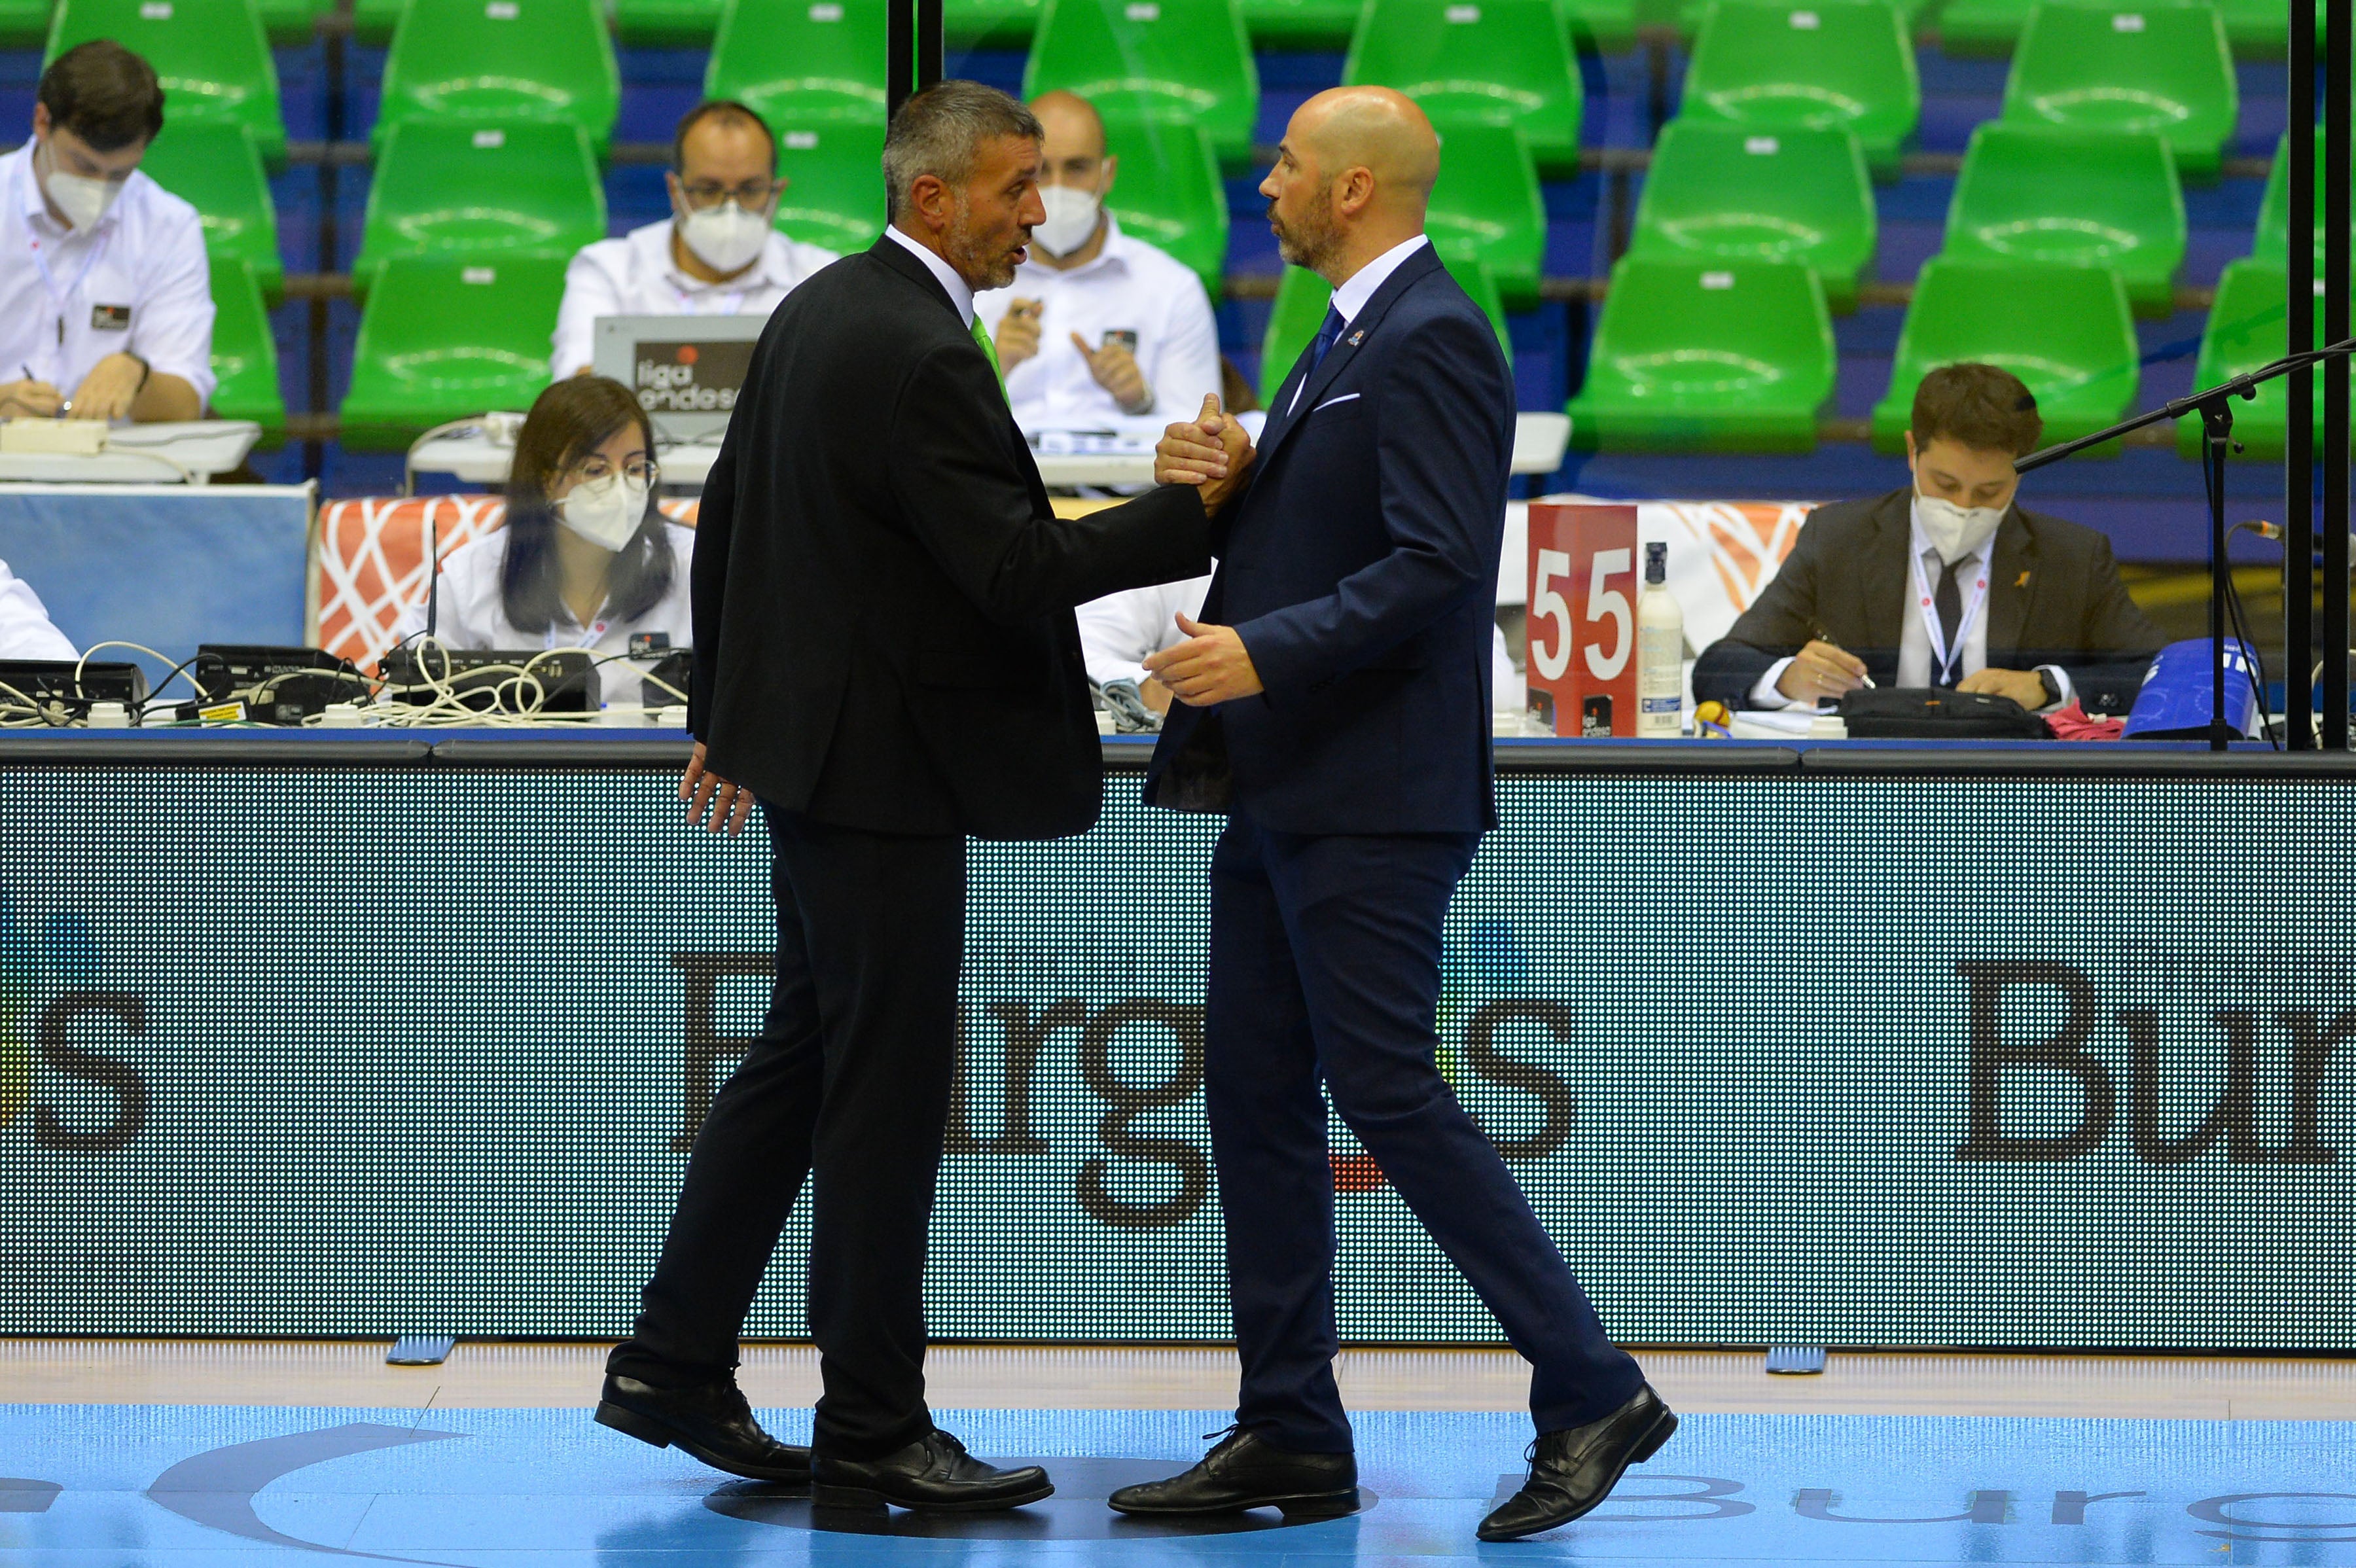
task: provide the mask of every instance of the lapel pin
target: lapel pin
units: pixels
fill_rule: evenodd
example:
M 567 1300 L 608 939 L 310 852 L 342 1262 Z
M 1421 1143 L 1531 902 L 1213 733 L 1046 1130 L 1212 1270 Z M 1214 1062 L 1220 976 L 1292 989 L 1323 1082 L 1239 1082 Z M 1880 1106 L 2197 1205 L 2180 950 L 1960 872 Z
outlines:
M 2026 588 L 2029 585 L 2031 575 L 2029 571 L 2023 571 L 2019 575 L 2016 584 L 2016 588 Z
M 1359 329 L 1352 334 L 1349 342 L 1351 346 L 1356 346 L 1362 342 L 1365 335 L 1364 329 Z

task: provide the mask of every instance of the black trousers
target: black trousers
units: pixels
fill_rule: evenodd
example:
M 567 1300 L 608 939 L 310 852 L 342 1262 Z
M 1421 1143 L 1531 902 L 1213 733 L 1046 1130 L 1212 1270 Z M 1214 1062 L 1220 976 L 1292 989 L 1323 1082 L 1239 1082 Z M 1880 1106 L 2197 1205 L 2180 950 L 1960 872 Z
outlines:
M 1276 1446 L 1301 1452 L 1349 1451 L 1352 1436 L 1331 1369 L 1338 1346 L 1332 1277 L 1335 1243 L 1326 1098 L 1534 1369 L 1530 1409 L 1540 1432 L 1584 1424 L 1624 1404 L 1643 1383 L 1634 1359 L 1612 1345 L 1576 1277 L 1536 1217 L 1493 1144 L 1459 1103 L 1437 1066 L 1436 1021 L 1446 908 L 1478 844 L 1476 833 L 1323 837 L 1271 832 L 1236 815 L 1219 840 L 1211 863 L 1211 944 L 1206 1019 L 1206 1106 L 1217 1168 L 1242 1376 L 1237 1420 Z
M 815 1175 L 808 1294 L 809 1324 L 820 1353 L 823 1394 L 816 1406 L 814 1448 L 850 1459 L 882 1456 L 924 1435 L 933 1425 L 924 1401 L 923 1280 L 927 1231 L 950 1095 L 966 886 L 966 842 L 961 835 L 897 836 L 828 825 L 764 806 L 772 840 L 777 938 L 775 991 L 761 1036 L 718 1094 L 692 1147 L 675 1215 L 632 1337 L 613 1352 L 608 1369 L 668 1387 L 718 1378 L 735 1369 L 743 1322 L 804 1180 Z

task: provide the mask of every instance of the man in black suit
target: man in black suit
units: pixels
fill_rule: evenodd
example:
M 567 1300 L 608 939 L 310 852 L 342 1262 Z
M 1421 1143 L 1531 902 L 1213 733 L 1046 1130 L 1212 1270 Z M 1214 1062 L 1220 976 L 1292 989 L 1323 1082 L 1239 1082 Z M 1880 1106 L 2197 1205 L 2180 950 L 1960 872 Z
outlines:
M 1768 709 L 1829 702 L 1869 681 L 1881 687 L 1947 687 L 2008 697 L 2033 712 L 2078 701 L 2088 713 L 2126 713 L 2163 636 L 2128 596 L 2104 534 L 2018 506 L 2014 458 L 2038 447 L 2043 431 L 2033 396 L 2019 379 L 1993 365 L 1965 363 L 1933 370 L 1917 387 L 1906 445 L 1914 484 L 1871 500 L 1834 503 L 1810 513 L 1790 555 L 1757 600 L 1697 660 L 1692 680 L 1696 700 Z
M 774 998 L 761 1036 L 714 1101 L 691 1151 L 677 1211 L 632 1337 L 612 1354 L 598 1420 L 749 1478 L 811 1481 L 818 1506 L 993 1509 L 1035 1500 L 1053 1489 L 1041 1469 L 994 1470 L 934 1427 L 923 1396 L 925 1244 L 949 1097 L 969 837 L 1041 840 L 1085 832 L 1100 810 L 1100 753 L 1072 606 L 1115 591 L 1203 573 L 1214 490 L 1171 486 L 1077 521 L 1056 519 L 1009 409 L 972 295 L 1010 282 L 1042 211 L 1039 122 L 1015 99 L 971 82 L 948 81 L 909 100 L 893 119 L 883 157 L 893 225 L 873 249 L 827 266 L 781 305 L 764 331 L 702 500 L 694 572 L 693 758 L 680 785 L 690 820 L 736 832 L 757 799 L 771 833 L 778 934 Z M 734 1379 L 741 1325 L 791 1206 L 810 1174 L 817 1177 L 807 1304 L 824 1381 L 809 1451 L 777 1444 L 755 1423 Z
M 1334 1380 L 1333 1197 L 1323 1093 L 1533 1366 L 1531 1408 L 1539 1434 L 1528 1484 L 1482 1523 L 1483 1540 L 1514 1540 L 1580 1517 L 1672 1434 L 1676 1421 L 1616 1347 L 1488 1138 L 1459 1103 L 1435 1064 L 1443 919 L 1453 889 L 1495 816 L 1491 772 L 1490 646 L 1515 411 L 1511 377 L 1492 326 L 1444 269 L 1422 231 L 1440 152 L 1430 124 L 1410 100 L 1383 88 L 1346 88 L 1317 95 L 1295 113 L 1263 191 L 1284 257 L 1337 285 L 1323 328 L 1274 397 L 1249 480 L 1216 517 L 1218 571 L 1188 640 L 1145 661 L 1176 696 L 1145 786 L 1151 802 L 1228 814 L 1210 866 L 1212 924 L 1205 1028 L 1207 1106 L 1226 1230 L 1241 1380 L 1234 1433 L 1183 1475 L 1116 1492 L 1111 1506 L 1135 1515 L 1184 1516 L 1274 1505 L 1296 1512 L 1347 1512 L 1358 1500 L 1351 1434 Z M 1162 443 L 1162 478 L 1230 481 L 1239 462 L 1223 419 L 1172 428 Z

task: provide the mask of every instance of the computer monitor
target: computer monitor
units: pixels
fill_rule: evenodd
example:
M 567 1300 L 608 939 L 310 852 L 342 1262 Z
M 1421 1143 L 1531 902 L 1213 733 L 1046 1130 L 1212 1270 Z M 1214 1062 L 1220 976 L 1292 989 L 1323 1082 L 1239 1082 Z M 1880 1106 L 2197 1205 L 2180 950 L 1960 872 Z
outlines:
M 595 318 L 591 370 L 629 387 L 648 412 L 659 439 L 675 442 L 716 441 L 724 434 L 735 399 L 747 373 L 753 348 L 767 319 L 760 315 L 733 316 L 632 316 Z

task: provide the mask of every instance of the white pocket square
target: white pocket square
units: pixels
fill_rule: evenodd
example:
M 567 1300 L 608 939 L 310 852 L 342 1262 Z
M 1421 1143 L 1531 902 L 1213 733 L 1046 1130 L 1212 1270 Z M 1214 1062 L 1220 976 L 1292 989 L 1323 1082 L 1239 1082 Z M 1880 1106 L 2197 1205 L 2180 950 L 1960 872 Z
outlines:
M 1357 400 L 1362 394 L 1354 392 L 1331 398 L 1312 407 L 1312 413 Z

